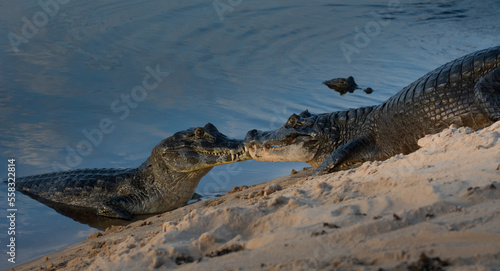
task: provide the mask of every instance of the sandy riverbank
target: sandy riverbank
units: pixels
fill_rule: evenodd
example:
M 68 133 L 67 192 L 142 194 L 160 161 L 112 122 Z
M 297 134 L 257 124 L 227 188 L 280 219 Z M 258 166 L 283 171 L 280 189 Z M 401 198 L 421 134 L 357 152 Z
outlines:
M 309 169 L 256 186 L 230 193 L 220 198 L 195 204 L 122 227 L 113 227 L 100 234 L 94 234 L 86 241 L 44 258 L 19 266 L 14 270 L 145 270 L 156 269 L 205 270 L 305 270 L 313 269 L 366 270 L 419 268 L 425 265 L 446 266 L 446 270 L 499 270 L 500 264 L 500 121 L 491 126 L 476 132 L 466 128 L 453 128 L 419 140 L 421 149 L 409 155 L 397 156 L 382 162 L 367 162 L 359 167 L 318 177 L 308 177 Z

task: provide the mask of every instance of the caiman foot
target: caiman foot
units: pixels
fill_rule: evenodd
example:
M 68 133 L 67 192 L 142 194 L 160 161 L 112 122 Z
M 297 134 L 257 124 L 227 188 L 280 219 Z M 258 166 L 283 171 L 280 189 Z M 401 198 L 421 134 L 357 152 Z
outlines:
M 476 101 L 479 107 L 492 121 L 496 121 L 500 120 L 500 67 L 497 68 L 486 74 L 476 85 L 474 89 Z
M 376 152 L 376 148 L 373 142 L 368 139 L 364 137 L 360 137 L 345 144 L 338 148 L 330 154 L 320 166 L 316 168 L 312 175 L 317 176 L 327 174 L 358 163 L 366 161 L 372 158 L 374 153 Z
M 102 216 L 127 220 L 133 220 L 133 215 L 127 211 L 117 205 L 114 199 L 107 199 L 109 200 L 104 200 L 100 206 L 97 212 L 97 214 Z

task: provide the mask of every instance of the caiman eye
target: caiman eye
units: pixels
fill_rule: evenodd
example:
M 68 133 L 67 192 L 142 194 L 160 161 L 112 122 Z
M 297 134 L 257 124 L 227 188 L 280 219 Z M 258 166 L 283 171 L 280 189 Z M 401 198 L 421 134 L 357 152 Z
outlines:
M 300 117 L 295 114 L 294 114 L 291 116 L 290 117 L 285 125 L 286 128 L 294 127 L 298 124 L 299 118 Z
M 194 135 L 198 138 L 202 138 L 205 134 L 206 133 L 204 129 L 200 128 L 198 128 L 194 131 Z

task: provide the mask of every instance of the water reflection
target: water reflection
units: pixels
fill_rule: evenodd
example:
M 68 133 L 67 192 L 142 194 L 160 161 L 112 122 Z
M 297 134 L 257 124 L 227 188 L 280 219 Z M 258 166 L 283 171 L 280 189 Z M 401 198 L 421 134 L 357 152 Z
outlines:
M 73 220 L 76 222 L 87 225 L 98 230 L 102 231 L 106 230 L 109 226 L 123 226 L 129 224 L 134 221 L 130 221 L 119 219 L 115 219 L 96 215 L 96 210 L 88 208 L 67 205 L 44 200 L 39 198 L 31 197 L 35 200 L 37 200 L 49 207 L 55 210 L 56 212 Z M 151 216 L 141 216 L 138 218 L 144 219 Z

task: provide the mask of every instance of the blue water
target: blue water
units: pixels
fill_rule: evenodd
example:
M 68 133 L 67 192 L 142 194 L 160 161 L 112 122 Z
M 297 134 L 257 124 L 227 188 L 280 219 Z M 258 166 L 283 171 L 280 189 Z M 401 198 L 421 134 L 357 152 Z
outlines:
M 314 114 L 380 103 L 420 76 L 446 62 L 469 52 L 500 44 L 499 16 L 500 5 L 497 0 L 473 1 L 351 1 L 348 5 L 341 1 L 226 1 L 105 0 L 101 1 L 26 0 L 0 2 L 0 105 L 2 109 L 0 141 L 0 178 L 7 177 L 7 158 L 15 158 L 17 177 L 63 169 L 105 167 L 136 167 L 148 157 L 153 146 L 177 131 L 211 122 L 229 137 L 243 138 L 249 129 L 273 129 L 282 125 L 290 115 L 308 109 Z M 21 263 L 83 240 L 96 229 L 66 217 L 30 198 L 17 192 L 16 263 Z M 198 192 L 209 196 L 230 190 L 234 186 L 264 182 L 308 165 L 300 163 L 268 163 L 248 161 L 241 163 L 217 167 L 201 180 Z M 370 96 L 361 91 L 341 96 L 322 85 L 322 80 L 353 75 L 360 87 L 371 87 L 376 91 Z M 7 249 L 7 218 L 0 219 L 0 252 Z M 3 183 L 0 187 L 0 215 L 5 218 L 7 206 L 7 188 Z M 3 251 L 0 257 L 0 269 L 13 266 Z M 96 134 L 98 130 L 108 132 L 89 140 L 85 133 Z

